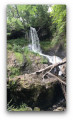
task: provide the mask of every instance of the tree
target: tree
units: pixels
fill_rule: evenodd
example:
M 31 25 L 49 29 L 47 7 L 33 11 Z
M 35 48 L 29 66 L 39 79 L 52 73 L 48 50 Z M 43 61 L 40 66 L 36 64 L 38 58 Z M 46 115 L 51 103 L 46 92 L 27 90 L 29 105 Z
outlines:
M 53 38 L 54 41 L 52 42 L 56 43 L 62 43 L 63 47 L 66 47 L 66 5 L 52 5 L 51 10 L 52 8 L 51 14 L 50 12 L 52 20 L 52 24 L 51 29 L 53 34 L 54 40 Z M 56 41 L 57 42 L 55 42 L 55 41 Z
M 34 27 L 39 31 L 41 29 L 45 29 L 48 33 L 50 30 L 50 22 L 51 24 L 50 20 L 51 22 L 50 16 L 48 12 L 48 7 L 50 6 L 44 5 L 8 5 L 7 10 L 7 29 L 8 33 L 9 31 L 11 32 L 13 30 L 17 30 L 24 29 L 24 32 L 25 30 L 27 37 L 28 35 L 27 36 L 28 32 L 28 28 L 31 26 Z
M 52 8 L 52 12 L 51 13 L 53 24 L 57 24 L 56 25 L 57 32 L 61 35 L 62 33 L 62 35 L 66 35 L 66 5 L 53 5 Z

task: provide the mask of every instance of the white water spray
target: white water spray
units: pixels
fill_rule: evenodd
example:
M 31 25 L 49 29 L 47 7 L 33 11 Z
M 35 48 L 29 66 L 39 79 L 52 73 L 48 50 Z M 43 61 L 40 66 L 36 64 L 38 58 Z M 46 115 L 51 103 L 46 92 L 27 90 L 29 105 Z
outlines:
M 29 46 L 33 52 L 38 53 L 43 56 L 47 58 L 50 63 L 54 64 L 62 62 L 62 59 L 57 56 L 51 56 L 43 54 L 40 47 L 40 44 L 37 32 L 35 28 L 31 27 L 30 28 L 30 36 L 29 36 L 32 43 L 32 45 L 29 45 Z M 59 75 L 61 75 L 62 74 L 60 70 Z M 60 67 L 59 66 L 59 68 L 60 68 Z
M 38 35 L 36 29 L 32 27 L 30 27 L 30 38 L 32 42 L 32 46 L 30 47 L 32 47 L 32 51 L 36 52 L 37 53 L 41 53 L 40 45 Z
M 43 54 L 41 50 L 39 40 L 36 29 L 32 27 L 30 27 L 30 38 L 32 42 L 31 48 L 33 52 L 39 53 L 41 55 L 47 58 L 49 62 L 51 62 L 53 64 L 62 62 L 62 59 L 57 56 L 51 56 Z

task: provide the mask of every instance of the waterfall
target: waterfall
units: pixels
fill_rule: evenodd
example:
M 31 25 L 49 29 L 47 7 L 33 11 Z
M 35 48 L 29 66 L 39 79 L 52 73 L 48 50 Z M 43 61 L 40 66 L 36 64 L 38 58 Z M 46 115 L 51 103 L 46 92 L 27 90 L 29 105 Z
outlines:
M 43 56 L 47 58 L 50 63 L 54 64 L 62 62 L 62 59 L 60 57 L 56 56 L 51 56 L 43 54 L 40 47 L 40 44 L 37 32 L 35 28 L 31 27 L 30 28 L 30 33 L 29 37 L 31 41 L 32 44 L 30 45 L 29 46 L 33 52 L 38 53 Z M 61 75 L 62 74 L 60 70 L 59 75 Z M 60 66 L 59 68 L 61 68 Z
M 32 51 L 36 52 L 37 53 L 41 53 L 40 45 L 38 35 L 36 29 L 32 27 L 30 27 L 30 40 L 32 41 L 32 45 L 31 48 L 32 46 Z

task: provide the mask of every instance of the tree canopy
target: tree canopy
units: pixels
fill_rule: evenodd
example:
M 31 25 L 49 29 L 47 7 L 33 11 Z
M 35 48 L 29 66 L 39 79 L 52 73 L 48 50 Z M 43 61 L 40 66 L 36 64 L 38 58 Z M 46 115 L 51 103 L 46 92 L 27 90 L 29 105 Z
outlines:
M 36 28 L 38 32 L 39 36 L 46 34 L 47 38 L 51 38 L 51 39 L 55 37 L 57 40 L 57 41 L 61 40 L 61 39 L 65 41 L 66 35 L 66 5 L 8 5 L 7 8 L 7 32 L 10 33 L 14 30 L 17 31 L 22 29 L 26 32 L 28 32 L 28 28 L 31 26 Z M 49 13 L 49 9 L 50 7 L 51 11 Z
M 66 5 L 55 5 L 51 7 L 53 8 L 52 9 L 51 16 L 54 16 L 52 17 L 53 19 L 52 20 L 54 25 L 55 22 L 57 30 L 61 35 L 62 32 L 65 36 L 66 30 Z
M 8 5 L 7 10 L 7 25 L 8 25 L 12 26 L 9 28 L 15 29 L 17 26 L 18 24 L 20 29 L 20 27 L 23 28 L 31 26 L 38 26 L 38 27 L 43 25 L 47 22 L 45 21 L 48 21 L 48 11 L 47 13 L 48 9 L 48 6 L 46 5 Z

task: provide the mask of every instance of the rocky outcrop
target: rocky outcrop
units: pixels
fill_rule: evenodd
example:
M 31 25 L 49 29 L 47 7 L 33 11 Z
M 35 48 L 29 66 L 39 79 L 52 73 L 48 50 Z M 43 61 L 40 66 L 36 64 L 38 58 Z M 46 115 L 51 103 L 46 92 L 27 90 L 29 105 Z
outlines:
M 63 43 L 60 43 L 54 46 L 55 47 L 50 48 L 47 50 L 42 50 L 44 54 L 49 54 L 50 56 L 54 56 L 54 55 L 59 57 L 63 59 L 64 58 L 66 57 L 66 51 L 64 47 Z
M 58 80 L 54 78 L 54 77 L 50 75 L 48 80 L 47 78 L 46 80 L 46 77 L 43 81 L 42 76 L 42 74 L 39 75 L 35 74 L 37 75 L 33 74 L 24 74 L 26 75 L 21 75 L 16 77 L 12 79 L 11 78 L 8 84 L 8 98 L 10 99 L 12 99 L 13 103 L 19 105 L 23 102 L 24 103 L 25 103 L 30 107 L 33 109 L 35 108 L 33 107 L 39 107 L 41 111 L 42 110 L 46 110 L 53 105 L 62 98 L 64 98 L 63 91 L 62 93 L 61 85 Z M 9 97 L 10 95 L 10 98 Z
M 29 70 L 32 72 L 27 72 L 27 74 L 25 73 L 22 75 L 16 76 L 13 78 L 9 78 L 7 86 L 7 101 L 10 102 L 8 101 L 12 100 L 11 104 L 18 107 L 19 106 L 23 103 L 27 104 L 27 106 L 31 108 L 31 109 L 36 111 L 43 110 L 50 110 L 54 111 L 50 108 L 55 104 L 61 99 L 65 99 L 64 93 L 62 87 L 65 88 L 62 85 L 62 83 L 66 83 L 64 81 L 61 83 L 59 78 L 58 78 L 51 74 L 49 72 L 50 68 L 51 70 L 55 67 L 51 65 L 49 66 L 46 64 L 40 64 L 40 60 L 41 60 L 39 56 L 30 56 L 31 58 L 32 63 L 33 67 L 31 67 L 35 69 L 33 69 L 33 73 L 31 69 Z M 12 53 L 13 57 L 12 62 L 9 56 L 9 61 L 11 66 L 15 66 L 14 62 L 15 58 L 15 57 Z M 24 67 L 25 69 L 25 63 L 20 67 Z M 45 75 L 45 72 L 48 72 L 48 74 L 46 73 Z M 57 109 L 57 107 L 54 108 Z M 33 60 L 35 59 L 36 61 Z M 62 106 L 57 106 L 60 107 Z

